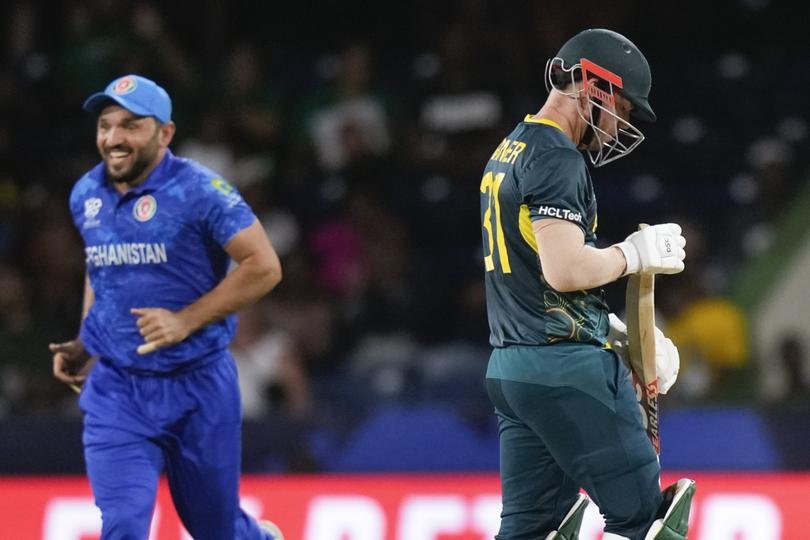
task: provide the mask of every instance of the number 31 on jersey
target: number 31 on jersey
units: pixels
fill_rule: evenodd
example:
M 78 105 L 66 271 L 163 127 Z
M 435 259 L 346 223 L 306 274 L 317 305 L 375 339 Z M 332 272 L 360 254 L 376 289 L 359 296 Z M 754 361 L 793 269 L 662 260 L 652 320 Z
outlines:
M 505 173 L 494 174 L 489 170 L 483 177 L 480 187 L 480 193 L 487 197 L 487 203 L 482 220 L 483 226 L 487 233 L 488 242 L 484 249 L 485 255 L 484 260 L 486 272 L 495 270 L 494 255 L 497 249 L 499 263 L 503 273 L 511 273 L 511 268 L 501 221 L 501 211 L 498 196 L 501 185 L 505 177 Z

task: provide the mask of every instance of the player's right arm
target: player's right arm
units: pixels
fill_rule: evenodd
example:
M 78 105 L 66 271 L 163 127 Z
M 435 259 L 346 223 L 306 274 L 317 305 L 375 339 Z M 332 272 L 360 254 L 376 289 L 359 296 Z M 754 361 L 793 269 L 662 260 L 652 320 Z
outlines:
M 643 272 L 673 274 L 684 270 L 685 241 L 677 224 L 654 225 L 630 235 L 624 242 L 602 249 L 586 245 L 582 229 L 571 222 L 561 219 L 549 218 L 533 221 L 533 228 L 538 247 L 543 274 L 547 282 L 557 291 L 564 292 L 590 289 L 604 285 L 628 274 Z
M 573 223 L 564 219 L 549 218 L 534 221 L 532 225 L 538 248 L 543 276 L 550 286 L 561 292 L 567 292 L 592 289 L 614 281 L 623 275 L 626 264 L 625 258 L 620 250 L 613 247 L 601 249 L 586 245 L 583 229 Z
M 132 308 L 131 313 L 138 317 L 136 323 L 146 342 L 137 349 L 139 354 L 147 354 L 157 349 L 173 345 L 182 341 L 193 332 L 225 317 L 254 302 L 266 294 L 280 282 L 282 275 L 280 261 L 260 222 L 255 217 L 253 223 L 236 234 L 224 247 L 225 251 L 238 264 L 218 285 L 191 304 L 176 312 L 161 308 L 147 307 Z
M 83 383 L 92 366 L 91 358 L 85 349 L 79 336 L 74 339 L 66 342 L 49 344 L 49 348 L 53 355 L 53 373 L 55 378 L 70 385 L 77 385 Z M 94 301 L 94 293 L 88 275 L 86 275 L 84 289 L 82 313 L 82 321 L 86 317 Z

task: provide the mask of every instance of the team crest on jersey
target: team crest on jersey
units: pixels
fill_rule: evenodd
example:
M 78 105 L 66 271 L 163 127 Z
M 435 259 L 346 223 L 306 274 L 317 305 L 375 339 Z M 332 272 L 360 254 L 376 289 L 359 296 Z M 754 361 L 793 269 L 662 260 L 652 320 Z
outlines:
M 84 210 L 85 220 L 83 226 L 85 228 L 99 227 L 100 222 L 97 218 L 98 215 L 102 206 L 102 199 L 93 196 L 92 198 L 86 199 L 84 203 Z
M 132 92 L 136 89 L 137 85 L 137 80 L 133 77 L 127 76 L 118 80 L 114 85 L 112 91 L 117 95 L 123 95 L 128 94 Z
M 157 203 L 155 198 L 151 195 L 144 195 L 137 199 L 133 208 L 133 215 L 136 220 L 140 222 L 144 222 L 150 220 L 155 215 L 157 208 Z

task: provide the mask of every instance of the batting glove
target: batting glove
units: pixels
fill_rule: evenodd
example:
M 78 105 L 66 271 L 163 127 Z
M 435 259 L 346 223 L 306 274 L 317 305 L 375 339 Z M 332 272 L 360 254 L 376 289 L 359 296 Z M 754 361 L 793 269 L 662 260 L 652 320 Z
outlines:
M 680 364 L 679 355 L 677 348 L 670 339 L 666 337 L 660 329 L 656 327 L 655 332 L 656 369 L 660 394 L 666 394 L 676 381 L 678 376 Z M 609 321 L 608 342 L 620 355 L 626 362 L 628 353 L 627 338 L 627 329 L 625 323 L 613 313 L 609 313 Z
M 681 234 L 681 226 L 672 223 L 649 226 L 629 235 L 624 242 L 614 245 L 622 251 L 626 260 L 626 268 L 623 275 L 642 273 L 676 274 L 684 269 L 685 248 L 686 240 Z

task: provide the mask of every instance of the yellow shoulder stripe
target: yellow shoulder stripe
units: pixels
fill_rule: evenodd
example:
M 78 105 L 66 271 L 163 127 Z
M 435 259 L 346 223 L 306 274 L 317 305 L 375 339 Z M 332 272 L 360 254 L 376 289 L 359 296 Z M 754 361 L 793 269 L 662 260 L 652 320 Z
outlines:
M 554 127 L 560 130 L 560 131 L 564 131 L 562 127 L 557 123 L 549 119 L 545 118 L 537 118 L 530 114 L 527 114 L 525 118 L 524 117 L 524 122 L 531 123 L 535 123 L 542 124 Z

